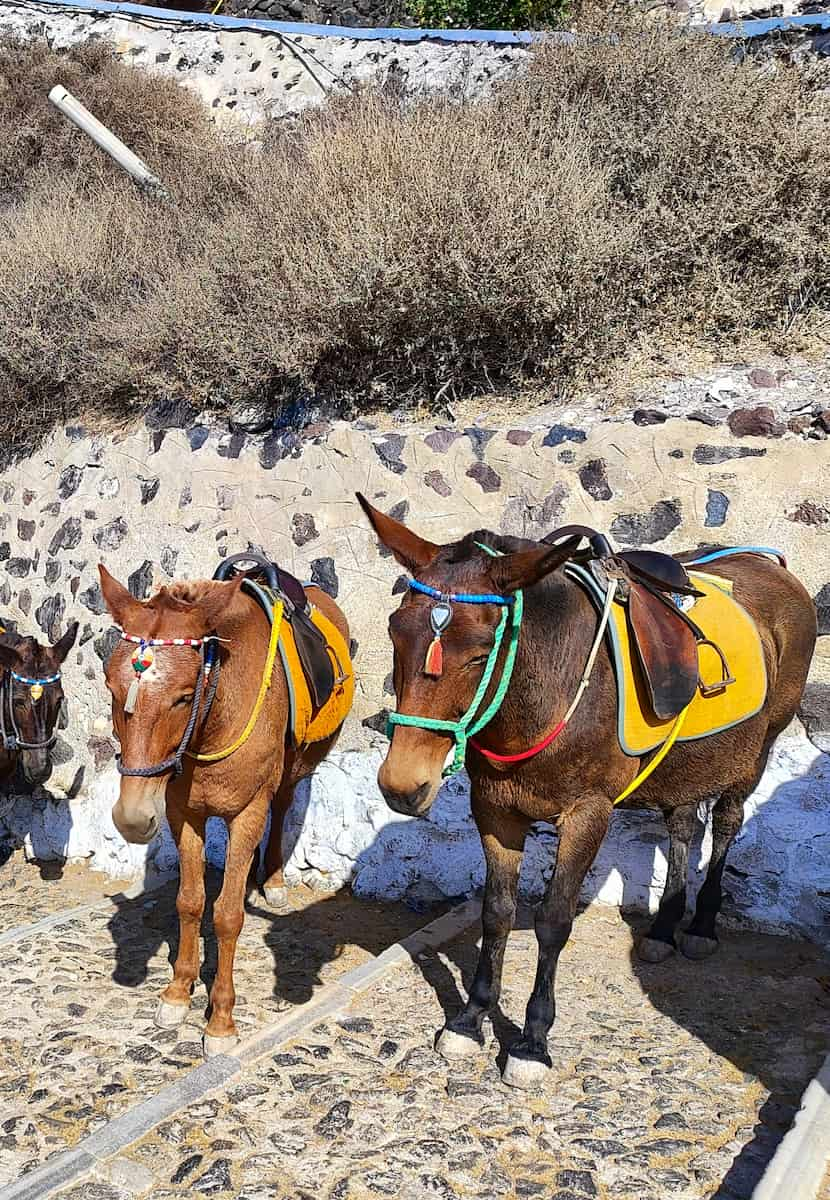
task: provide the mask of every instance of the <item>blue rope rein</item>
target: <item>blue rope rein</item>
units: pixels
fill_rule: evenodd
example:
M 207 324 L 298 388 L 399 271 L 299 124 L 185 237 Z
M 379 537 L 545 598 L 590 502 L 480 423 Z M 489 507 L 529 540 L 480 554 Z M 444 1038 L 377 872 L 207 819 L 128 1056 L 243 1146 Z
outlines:
M 707 563 L 722 558 L 744 553 L 752 553 L 770 556 L 779 560 L 782 565 L 786 565 L 786 560 L 781 552 L 772 548 L 760 546 L 742 546 L 721 549 L 696 558 L 683 565 L 690 566 Z
M 416 579 L 412 579 L 407 582 L 410 589 L 429 597 L 451 603 L 458 603 L 512 605 L 515 600 L 514 596 L 502 596 L 497 594 L 483 593 L 444 593 Z

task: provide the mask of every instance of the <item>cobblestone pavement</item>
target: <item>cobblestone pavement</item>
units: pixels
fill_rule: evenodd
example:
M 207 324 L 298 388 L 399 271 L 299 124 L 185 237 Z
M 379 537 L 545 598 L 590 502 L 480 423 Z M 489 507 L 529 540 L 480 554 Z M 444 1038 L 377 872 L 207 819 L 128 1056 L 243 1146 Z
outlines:
M 55 913 L 87 904 L 105 902 L 107 896 L 119 890 L 122 885 L 81 865 L 69 865 L 50 862 L 37 865 L 26 862 L 21 853 L 15 853 L 5 861 L 0 860 L 0 936 L 17 927 L 32 924 Z
M 59 1194 L 62 1200 L 125 1200 L 142 1194 L 163 1200 L 195 1195 L 248 1200 L 423 1200 L 489 1200 L 493 1197 L 638 1200 L 746 1200 L 788 1126 L 802 1093 L 826 1052 L 830 1020 L 824 983 L 830 963 L 816 947 L 748 933 L 725 933 L 719 955 L 698 965 L 679 959 L 649 967 L 632 957 L 631 929 L 615 911 L 595 908 L 580 916 L 560 968 L 558 1021 L 551 1048 L 555 1066 L 543 1091 L 534 1095 L 511 1091 L 501 1082 L 496 1063 L 521 1016 L 533 975 L 536 942 L 527 928 L 518 929 L 508 945 L 502 1001 L 485 1054 L 450 1067 L 431 1048 L 445 1012 L 455 1012 L 476 955 L 472 929 L 445 948 L 393 969 L 345 1009 L 247 1067 L 227 1085 L 184 1110 Z M 116 994 L 125 1046 L 162 1047 L 164 1037 L 127 1012 Z M 169 1047 L 143 1069 L 159 1083 L 165 1062 L 183 1050 Z M 134 1076 L 136 1066 L 121 1060 L 120 1072 Z
M 201 1041 L 208 983 L 215 969 L 215 943 L 209 938 L 207 960 L 187 1021 L 177 1030 L 158 1030 L 153 1021 L 158 995 L 171 977 L 171 948 L 176 938 L 175 884 L 135 901 L 118 894 L 107 898 L 87 879 L 79 890 L 71 871 L 64 880 L 44 880 L 37 869 L 13 858 L 0 869 L 0 908 L 6 927 L 31 923 L 45 915 L 99 900 L 97 908 L 0 948 L 0 972 L 4 987 L 0 1028 L 0 1186 L 66 1148 L 202 1061 Z M 243 1036 L 273 1020 L 277 1013 L 309 999 L 319 988 L 422 925 L 428 918 L 402 905 L 361 904 L 346 893 L 324 898 L 302 887 L 292 890 L 293 912 L 273 915 L 256 895 L 250 898 L 235 971 L 237 1024 Z M 209 896 L 217 894 L 222 879 L 211 871 L 208 878 Z

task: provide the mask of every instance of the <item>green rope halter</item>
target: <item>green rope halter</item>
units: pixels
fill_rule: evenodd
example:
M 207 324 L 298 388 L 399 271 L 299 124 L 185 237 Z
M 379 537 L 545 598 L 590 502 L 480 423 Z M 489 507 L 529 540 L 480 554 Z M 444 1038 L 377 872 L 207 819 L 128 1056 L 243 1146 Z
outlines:
M 390 739 L 396 725 L 422 728 L 431 731 L 451 734 L 455 740 L 455 750 L 452 763 L 442 771 L 443 778 L 454 775 L 464 766 L 468 741 L 478 733 L 495 715 L 502 704 L 510 683 L 515 663 L 523 611 L 523 594 L 521 590 L 515 593 L 511 605 L 505 602 L 495 637 L 481 680 L 469 708 L 458 722 L 390 712 L 387 723 L 387 735 Z M 507 627 L 509 613 L 511 617 L 508 646 L 502 675 L 493 698 L 482 714 L 476 720 L 476 714 L 490 684 Z M 476 542 L 481 550 L 494 557 L 501 556 L 500 552 Z

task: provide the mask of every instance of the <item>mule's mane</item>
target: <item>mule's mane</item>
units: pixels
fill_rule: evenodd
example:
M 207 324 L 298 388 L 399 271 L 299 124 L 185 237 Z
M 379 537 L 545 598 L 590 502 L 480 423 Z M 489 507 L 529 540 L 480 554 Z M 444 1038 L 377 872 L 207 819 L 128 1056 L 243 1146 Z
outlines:
M 499 534 L 487 529 L 481 529 L 465 535 L 462 539 L 443 548 L 436 559 L 437 562 L 453 565 L 484 558 L 485 554 L 479 547 L 479 543 L 506 554 L 533 547 L 534 542 L 511 536 Z
M 167 585 L 163 585 L 143 603 L 156 610 L 164 610 L 181 611 L 183 606 L 197 607 L 209 597 L 217 588 L 226 586 L 211 580 L 179 580 Z
M 151 599 L 163 601 L 169 597 L 184 603 L 196 605 L 211 591 L 211 580 L 179 580 L 168 586 L 161 587 Z
M 51 669 L 50 647 L 42 645 L 35 637 L 21 635 L 15 630 L 8 628 L 0 638 L 4 644 L 14 649 L 17 653 L 21 664 L 32 670 L 43 669 Z

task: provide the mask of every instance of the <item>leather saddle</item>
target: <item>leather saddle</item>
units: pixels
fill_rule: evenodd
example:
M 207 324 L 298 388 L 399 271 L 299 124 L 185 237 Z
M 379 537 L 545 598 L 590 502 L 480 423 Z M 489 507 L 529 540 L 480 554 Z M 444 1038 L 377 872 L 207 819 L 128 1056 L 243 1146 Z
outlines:
M 298 655 L 315 710 L 322 708 L 330 698 L 335 686 L 334 667 L 323 636 L 311 619 L 310 608 L 303 584 L 291 574 L 257 553 L 246 551 L 226 558 L 215 571 L 213 579 L 227 581 L 242 564 L 254 564 L 241 572 L 247 578 L 263 584 L 283 602 L 283 619 L 290 623 Z
M 614 551 L 606 537 L 587 526 L 569 524 L 554 531 L 541 540 L 549 544 L 574 535 L 586 538 L 588 546 L 573 553 L 573 560 L 588 565 L 606 587 L 609 579 L 617 580 L 617 595 L 625 605 L 630 633 L 654 713 L 661 721 L 678 716 L 692 700 L 698 687 L 704 696 L 720 691 L 735 681 L 722 650 L 711 641 L 677 602 L 684 597 L 699 597 L 703 594 L 695 588 L 683 564 L 675 558 L 664 553 L 647 550 Z M 712 684 L 705 684 L 699 677 L 698 647 L 704 644 L 709 645 L 721 659 L 722 679 Z

